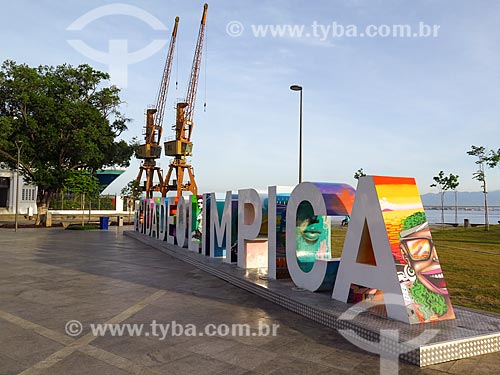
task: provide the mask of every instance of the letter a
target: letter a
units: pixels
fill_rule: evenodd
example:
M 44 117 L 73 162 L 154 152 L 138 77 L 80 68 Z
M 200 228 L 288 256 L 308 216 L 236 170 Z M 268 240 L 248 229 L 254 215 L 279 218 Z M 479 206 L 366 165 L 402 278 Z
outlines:
M 332 298 L 343 302 L 347 302 L 351 284 L 359 285 L 380 290 L 385 294 L 390 296 L 390 303 L 386 300 L 386 308 L 388 317 L 408 323 L 410 322 L 399 281 L 395 263 L 390 244 L 386 227 L 373 176 L 360 177 L 356 193 L 351 218 L 343 248 L 341 260 L 333 292 Z

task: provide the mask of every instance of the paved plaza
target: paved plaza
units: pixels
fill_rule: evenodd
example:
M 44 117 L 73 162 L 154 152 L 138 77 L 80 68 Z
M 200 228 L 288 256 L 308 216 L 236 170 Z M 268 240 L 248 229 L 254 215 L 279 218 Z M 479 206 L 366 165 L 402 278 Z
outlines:
M 57 228 L 47 229 L 23 229 L 17 233 L 9 229 L 0 229 L 0 375 L 15 374 L 31 375 L 112 374 L 236 374 L 380 374 L 378 356 L 365 352 L 351 344 L 335 331 L 310 321 L 167 255 L 123 235 L 123 228 L 112 227 L 109 231 L 70 231 Z M 90 325 L 99 323 L 143 325 L 150 328 L 152 322 L 196 327 L 200 330 L 209 325 L 247 324 L 251 329 L 251 336 L 166 335 L 161 338 L 148 333 L 116 337 L 109 334 L 102 336 L 92 334 Z M 500 353 L 486 355 L 422 368 L 407 364 L 400 364 L 400 374 L 495 374 L 500 366 Z M 73 337 L 66 334 L 67 322 L 73 320 L 82 323 L 83 332 Z M 257 336 L 258 327 L 278 325 L 276 336 Z

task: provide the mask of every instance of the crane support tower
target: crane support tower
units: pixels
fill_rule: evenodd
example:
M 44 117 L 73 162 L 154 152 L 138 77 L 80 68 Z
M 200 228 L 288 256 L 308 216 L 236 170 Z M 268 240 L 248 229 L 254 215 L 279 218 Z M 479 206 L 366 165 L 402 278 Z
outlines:
M 170 156 L 174 158 L 169 166 L 169 169 L 164 181 L 164 192 L 176 191 L 178 196 L 182 196 L 182 191 L 190 191 L 193 195 L 197 195 L 197 187 L 192 166 L 186 162 L 186 157 L 192 155 L 193 144 L 191 141 L 191 137 L 194 124 L 193 119 L 202 53 L 203 46 L 208 5 L 205 3 L 192 65 L 190 79 L 185 101 L 177 103 L 176 108 L 176 123 L 174 127 L 175 131 L 175 140 L 168 141 L 164 143 L 165 151 L 166 156 Z M 184 184 L 184 177 L 186 170 L 190 180 Z M 174 170 L 176 178 L 170 183 Z
M 162 79 L 158 93 L 155 107 L 147 109 L 146 114 L 145 137 L 145 144 L 140 145 L 136 153 L 136 158 L 145 160 L 141 164 L 139 173 L 136 179 L 140 182 L 144 172 L 146 177 L 143 189 L 147 198 L 153 198 L 153 192 L 157 191 L 161 192 L 162 196 L 165 196 L 163 175 L 160 167 L 156 165 L 156 160 L 161 157 L 161 142 L 163 119 L 166 100 L 167 96 L 174 51 L 175 47 L 179 17 L 176 17 L 174 27 L 172 33 Z M 158 177 L 159 183 L 154 185 L 154 179 L 155 173 Z

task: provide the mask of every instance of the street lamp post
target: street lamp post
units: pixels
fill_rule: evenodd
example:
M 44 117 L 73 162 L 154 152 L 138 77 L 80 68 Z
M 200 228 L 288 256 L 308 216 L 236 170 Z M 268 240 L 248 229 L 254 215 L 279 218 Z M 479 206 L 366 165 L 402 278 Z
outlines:
M 299 183 L 303 182 L 302 181 L 302 86 L 298 85 L 293 85 L 289 88 L 293 91 L 299 91 L 300 93 L 300 101 L 299 120 Z
M 19 231 L 18 230 L 18 224 L 19 204 L 19 195 L 20 175 L 20 153 L 22 146 L 22 141 L 15 141 L 15 142 L 17 149 L 17 172 L 16 193 L 16 202 L 15 223 L 15 232 Z

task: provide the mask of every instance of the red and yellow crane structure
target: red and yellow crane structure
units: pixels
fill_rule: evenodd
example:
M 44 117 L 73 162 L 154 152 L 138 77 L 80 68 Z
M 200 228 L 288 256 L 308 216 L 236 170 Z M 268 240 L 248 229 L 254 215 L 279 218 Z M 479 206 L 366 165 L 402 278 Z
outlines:
M 183 191 L 190 191 L 193 195 L 197 195 L 197 187 L 192 166 L 186 162 L 186 157 L 192 155 L 193 144 L 191 141 L 191 137 L 194 125 L 193 120 L 198 83 L 205 31 L 206 19 L 208 4 L 204 4 L 204 8 L 192 65 L 190 79 L 185 100 L 176 104 L 176 124 L 172 127 L 175 131 L 175 139 L 164 143 L 165 151 L 166 156 L 173 156 L 174 158 L 170 164 L 169 169 L 163 184 L 163 190 L 165 194 L 169 191 L 177 191 L 177 196 L 181 196 Z M 184 183 L 184 178 L 186 170 L 190 180 Z M 172 183 L 170 183 L 174 170 L 176 179 L 172 179 Z
M 156 164 L 156 159 L 161 158 L 161 141 L 164 111 L 168 90 L 176 40 L 179 17 L 176 17 L 174 26 L 171 37 L 161 83 L 158 93 L 155 107 L 147 109 L 146 114 L 145 137 L 145 143 L 140 145 L 136 153 L 137 158 L 145 160 L 141 164 L 139 173 L 136 180 L 140 182 L 144 172 L 146 179 L 144 185 L 145 196 L 149 199 L 153 197 L 153 191 L 160 191 L 163 197 L 167 194 L 164 189 L 164 182 L 161 169 Z M 158 179 L 158 183 L 154 185 L 154 177 L 156 173 Z

